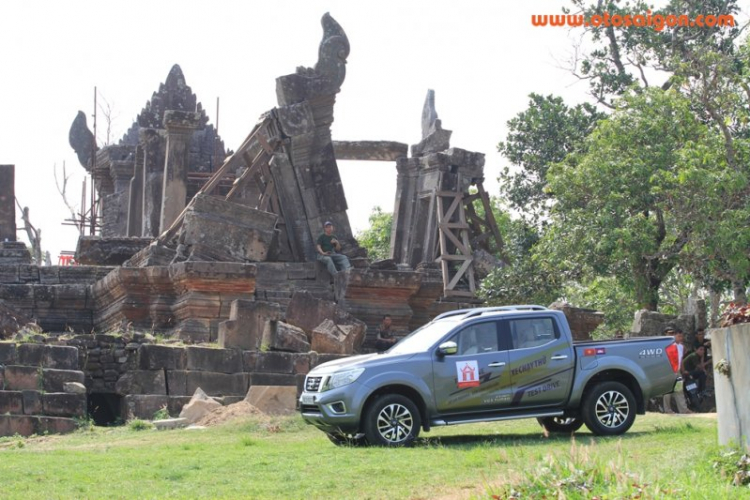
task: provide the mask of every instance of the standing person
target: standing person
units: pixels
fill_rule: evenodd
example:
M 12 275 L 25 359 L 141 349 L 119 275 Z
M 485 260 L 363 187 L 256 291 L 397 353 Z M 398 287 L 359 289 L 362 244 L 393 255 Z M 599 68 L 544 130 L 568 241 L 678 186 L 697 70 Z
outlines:
M 664 335 L 673 335 L 675 340 L 675 344 L 667 348 L 667 354 L 670 358 L 675 357 L 681 375 L 683 371 L 682 363 L 685 352 L 684 339 L 684 334 L 679 328 L 668 326 L 664 331 Z M 663 395 L 663 404 L 665 413 L 670 414 L 674 413 L 671 406 L 671 401 L 673 397 L 679 413 L 694 413 L 688 409 L 682 389 L 682 382 L 677 385 L 674 392 Z
M 338 271 L 343 271 L 349 269 L 351 265 L 348 259 L 345 255 L 340 254 L 341 246 L 339 241 L 335 234 L 333 234 L 334 227 L 332 222 L 326 221 L 324 225 L 324 233 L 319 236 L 316 243 L 317 254 L 317 260 L 322 262 L 326 265 L 329 272 L 332 276 L 336 275 Z
M 375 346 L 378 352 L 385 351 L 397 343 L 398 339 L 395 337 L 395 333 L 392 330 L 392 319 L 390 315 L 385 315 L 377 334 Z
M 699 330 L 695 332 L 695 337 L 693 341 L 692 348 L 693 351 L 697 350 L 697 348 L 701 346 L 705 347 L 705 351 L 704 354 L 708 354 L 708 350 L 710 349 L 711 345 L 711 341 L 705 339 L 705 330 Z

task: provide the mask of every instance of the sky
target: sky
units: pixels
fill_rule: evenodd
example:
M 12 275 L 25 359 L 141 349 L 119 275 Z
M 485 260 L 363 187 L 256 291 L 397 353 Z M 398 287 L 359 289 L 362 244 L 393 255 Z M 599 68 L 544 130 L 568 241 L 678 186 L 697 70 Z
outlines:
M 494 0 L 420 1 L 246 0 L 242 2 L 179 0 L 80 1 L 64 0 L 11 0 L 0 3 L 0 164 L 16 165 L 15 195 L 23 206 L 29 206 L 32 223 L 42 230 L 42 248 L 50 251 L 54 265 L 60 252 L 76 250 L 77 230 L 61 223 L 69 214 L 55 185 L 55 167 L 61 180 L 63 163 L 68 171 L 68 201 L 78 207 L 85 173 L 68 142 L 69 127 L 79 110 L 93 116 L 94 87 L 112 109 L 111 142 L 117 142 L 165 78 L 173 64 L 180 64 L 187 82 L 210 117 L 210 123 L 216 124 L 216 99 L 220 99 L 219 131 L 228 149 L 236 149 L 251 130 L 260 114 L 276 106 L 275 78 L 294 72 L 297 66 L 314 66 L 322 33 L 320 17 L 329 11 L 347 33 L 351 45 L 346 77 L 336 101 L 332 130 L 333 140 L 389 140 L 415 145 L 421 138 L 421 111 L 428 88 L 436 91 L 436 108 L 444 129 L 453 130 L 451 146 L 486 153 L 485 186 L 491 194 L 499 194 L 497 178 L 505 163 L 496 146 L 507 134 L 506 122 L 527 107 L 529 92 L 560 95 L 570 104 L 589 101 L 586 82 L 580 82 L 568 71 L 574 43 L 581 37 L 580 29 L 532 27 L 531 14 L 559 14 L 565 0 L 498 1 Z M 396 182 L 395 162 L 338 162 L 349 208 L 349 220 L 355 232 L 368 228 L 368 217 L 375 205 L 393 211 Z M 106 141 L 100 109 L 98 136 L 100 145 Z M 27 241 L 25 234 L 19 231 L 18 240 Z M 23 226 L 18 209 L 18 228 Z

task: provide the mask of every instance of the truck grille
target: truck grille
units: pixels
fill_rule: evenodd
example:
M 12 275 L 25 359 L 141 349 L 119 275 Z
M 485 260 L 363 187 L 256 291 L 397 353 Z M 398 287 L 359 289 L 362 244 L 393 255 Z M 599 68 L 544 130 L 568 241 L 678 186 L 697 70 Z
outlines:
M 317 392 L 319 391 L 322 380 L 323 377 L 313 377 L 307 376 L 305 383 L 305 392 Z

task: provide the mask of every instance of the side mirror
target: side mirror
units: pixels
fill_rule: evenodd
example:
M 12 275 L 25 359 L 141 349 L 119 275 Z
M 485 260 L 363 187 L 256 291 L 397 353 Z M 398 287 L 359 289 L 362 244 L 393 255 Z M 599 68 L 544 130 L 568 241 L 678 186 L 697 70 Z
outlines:
M 437 353 L 442 356 L 447 355 L 452 355 L 457 353 L 457 344 L 452 341 L 448 341 L 439 345 Z

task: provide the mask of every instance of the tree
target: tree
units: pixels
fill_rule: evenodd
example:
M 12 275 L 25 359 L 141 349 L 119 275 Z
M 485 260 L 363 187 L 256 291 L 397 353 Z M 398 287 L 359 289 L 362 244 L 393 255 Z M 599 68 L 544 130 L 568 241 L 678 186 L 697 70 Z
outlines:
M 42 257 L 43 253 L 41 247 L 41 229 L 37 229 L 30 221 L 30 212 L 29 207 L 22 207 L 17 198 L 15 199 L 16 203 L 19 209 L 21 209 L 22 215 L 22 219 L 24 223 L 24 230 L 26 231 L 31 247 L 31 253 L 34 260 L 35 264 L 39 266 L 43 265 L 43 261 Z
M 590 104 L 580 104 L 573 107 L 566 106 L 562 98 L 550 95 L 545 97 L 531 92 L 528 108 L 507 122 L 509 132 L 505 141 L 499 143 L 498 149 L 513 167 L 505 166 L 500 175 L 501 192 L 506 199 L 510 207 L 519 211 L 522 217 L 535 223 L 547 216 L 550 199 L 549 193 L 545 191 L 547 171 L 552 164 L 560 162 L 570 153 L 580 151 L 584 144 L 583 140 L 605 116 Z
M 576 276 L 615 276 L 634 291 L 639 306 L 652 310 L 657 308 L 661 283 L 675 266 L 692 233 L 694 223 L 685 214 L 698 213 L 717 200 L 712 190 L 695 191 L 694 179 L 698 183 L 713 179 L 710 165 L 685 160 L 693 157 L 699 149 L 692 145 L 710 142 L 711 132 L 692 114 L 689 101 L 674 91 L 648 89 L 642 92 L 626 94 L 622 105 L 610 118 L 599 125 L 587 140 L 586 153 L 569 155 L 565 161 L 552 167 L 549 172 L 549 185 L 557 200 L 553 213 L 553 223 L 545 234 L 539 250 L 549 266 L 566 270 Z
M 373 260 L 381 260 L 390 258 L 390 247 L 391 231 L 393 219 L 393 214 L 384 212 L 379 206 L 374 206 L 369 217 L 370 228 L 358 233 L 356 238 L 361 246 L 367 249 L 369 258 Z

